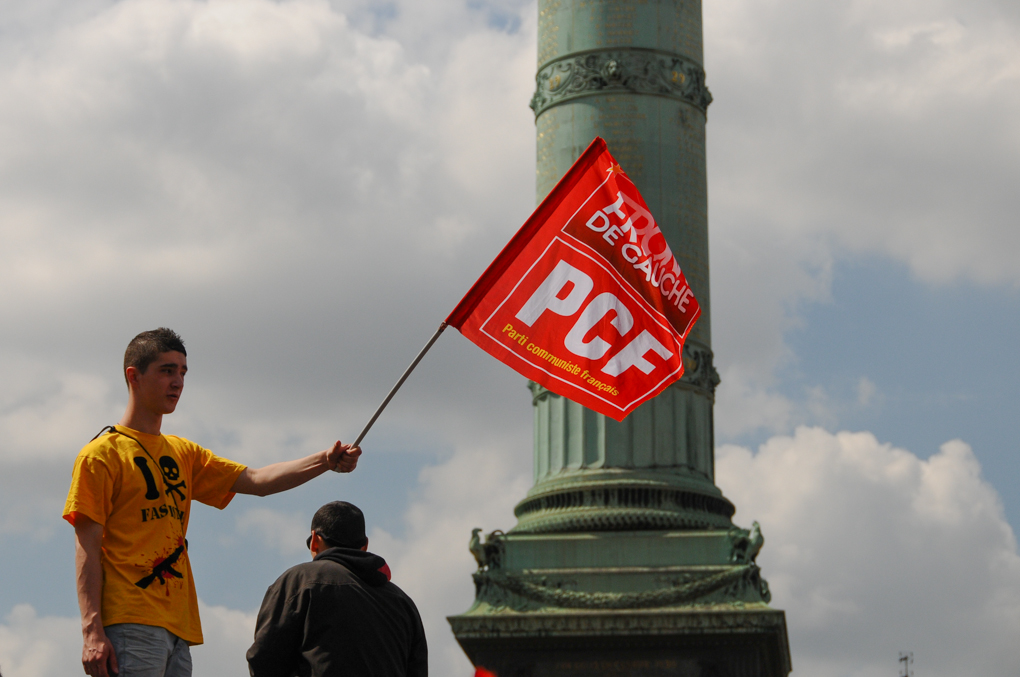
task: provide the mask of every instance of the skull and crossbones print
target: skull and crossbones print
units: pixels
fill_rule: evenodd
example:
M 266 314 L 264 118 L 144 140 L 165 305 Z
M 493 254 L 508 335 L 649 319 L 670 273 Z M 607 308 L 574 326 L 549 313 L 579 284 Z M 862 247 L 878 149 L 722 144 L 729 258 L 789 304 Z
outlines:
M 165 455 L 159 458 L 159 463 L 166 485 L 166 495 L 175 494 L 182 500 L 186 498 L 182 489 L 187 487 L 183 480 L 179 481 L 180 477 L 180 469 L 175 459 Z

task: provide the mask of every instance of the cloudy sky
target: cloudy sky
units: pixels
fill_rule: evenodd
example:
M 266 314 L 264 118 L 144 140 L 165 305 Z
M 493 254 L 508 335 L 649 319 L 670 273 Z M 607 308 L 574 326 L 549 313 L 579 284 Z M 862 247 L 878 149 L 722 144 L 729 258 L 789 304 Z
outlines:
M 185 335 L 191 368 L 185 399 L 164 427 L 244 463 L 261 464 L 309 453 L 356 434 L 405 365 L 534 206 L 534 120 L 527 106 L 534 84 L 536 5 L 529 0 L 125 0 L 8 0 L 0 5 L 0 515 L 0 669 L 6 677 L 64 677 L 81 669 L 71 530 L 59 517 L 74 455 L 104 425 L 118 420 L 126 398 L 119 366 L 125 343 L 140 330 L 167 324 Z M 767 542 L 759 561 L 788 622 L 795 674 L 840 677 L 895 675 L 898 651 L 913 651 L 919 676 L 1008 674 L 1020 660 L 1020 558 L 1012 525 L 1020 524 L 1020 226 L 1020 5 L 1009 0 L 857 0 L 852 2 L 709 0 L 704 4 L 707 81 L 714 95 L 708 130 L 714 348 L 722 379 L 716 406 L 718 483 L 738 507 L 738 524 L 760 520 Z M 443 619 L 471 604 L 469 530 L 513 527 L 512 507 L 531 486 L 531 401 L 521 378 L 454 333 L 445 335 L 369 436 L 357 474 L 325 477 L 281 497 L 238 497 L 225 512 L 196 508 L 190 536 L 207 642 L 194 650 L 197 677 L 247 675 L 243 658 L 263 591 L 285 567 L 301 561 L 309 517 L 322 502 L 345 497 L 366 509 L 373 544 L 423 610 L 436 676 L 471 674 Z

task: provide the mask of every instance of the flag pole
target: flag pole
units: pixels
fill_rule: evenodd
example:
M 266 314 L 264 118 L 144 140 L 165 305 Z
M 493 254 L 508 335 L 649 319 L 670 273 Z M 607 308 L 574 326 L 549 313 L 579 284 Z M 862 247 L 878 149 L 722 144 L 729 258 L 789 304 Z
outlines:
M 378 408 L 352 446 L 355 447 L 361 443 L 383 411 L 399 389 L 426 354 L 435 343 L 448 325 L 443 322 L 405 371 L 387 395 Z

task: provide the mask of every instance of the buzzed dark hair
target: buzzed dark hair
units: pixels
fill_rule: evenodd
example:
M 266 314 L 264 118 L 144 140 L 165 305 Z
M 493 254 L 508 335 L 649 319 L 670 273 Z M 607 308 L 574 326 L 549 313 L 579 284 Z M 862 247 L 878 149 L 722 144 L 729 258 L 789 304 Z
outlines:
M 331 546 L 358 549 L 365 545 L 368 541 L 365 530 L 365 519 L 361 510 L 352 504 L 344 501 L 335 501 L 326 504 L 319 508 L 313 517 L 311 524 L 311 530 L 316 532 Z
M 128 345 L 124 357 L 124 366 L 125 378 L 127 382 L 126 370 L 129 366 L 133 366 L 144 374 L 149 365 L 156 360 L 161 353 L 175 351 L 187 355 L 183 340 L 177 333 L 168 328 L 160 327 L 160 328 L 143 332 L 134 337 Z

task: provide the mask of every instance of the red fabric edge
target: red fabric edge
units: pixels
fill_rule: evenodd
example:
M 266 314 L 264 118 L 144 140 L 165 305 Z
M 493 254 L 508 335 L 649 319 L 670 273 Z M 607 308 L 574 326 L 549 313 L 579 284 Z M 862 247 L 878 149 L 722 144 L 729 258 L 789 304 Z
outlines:
M 566 196 L 574 187 L 579 179 L 594 163 L 597 157 L 606 150 L 606 142 L 600 137 L 596 137 L 570 168 L 519 230 L 512 238 L 446 319 L 445 323 L 460 330 L 463 324 L 473 312 L 485 295 L 537 233 Z

